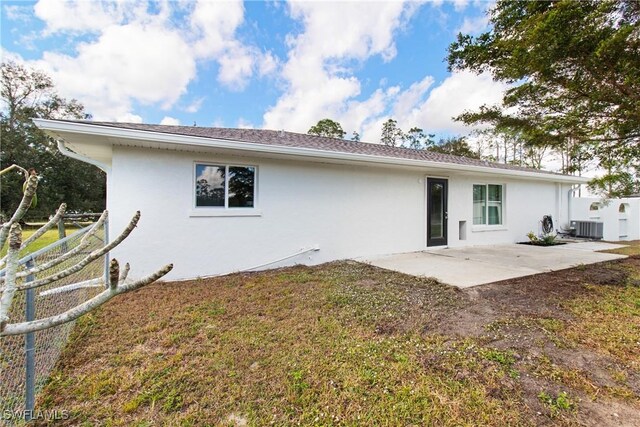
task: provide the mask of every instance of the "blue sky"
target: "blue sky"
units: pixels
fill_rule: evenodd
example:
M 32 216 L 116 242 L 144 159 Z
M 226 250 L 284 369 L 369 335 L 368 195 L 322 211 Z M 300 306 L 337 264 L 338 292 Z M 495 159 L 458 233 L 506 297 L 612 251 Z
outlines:
M 475 34 L 487 28 L 485 11 L 492 3 L 478 1 L 432 2 L 275 2 L 175 1 L 170 2 L 124 1 L 119 2 L 42 0 L 36 2 L 12 1 L 2 2 L 2 60 L 12 59 L 49 72 L 62 96 L 79 99 L 96 120 L 213 126 L 271 128 L 303 132 L 325 116 L 340 122 L 349 135 L 357 130 L 367 141 L 378 142 L 383 121 L 394 117 L 405 131 L 416 125 L 436 135 L 465 134 L 470 130 L 450 118 L 465 110 L 500 101 L 504 86 L 485 75 L 447 72 L 445 60 L 447 47 L 459 31 Z

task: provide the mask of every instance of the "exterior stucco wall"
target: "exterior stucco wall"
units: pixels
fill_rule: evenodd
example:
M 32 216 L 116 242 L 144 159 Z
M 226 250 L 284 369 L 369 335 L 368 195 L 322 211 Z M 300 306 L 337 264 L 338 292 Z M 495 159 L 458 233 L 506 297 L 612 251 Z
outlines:
M 571 212 L 572 220 L 582 220 L 603 222 L 603 239 L 609 241 L 615 241 L 636 240 L 640 239 L 640 198 L 634 198 L 612 199 L 605 200 L 597 198 L 586 198 L 572 198 Z M 590 210 L 591 204 L 596 204 L 599 208 L 596 210 Z M 621 203 L 625 205 L 624 213 L 619 212 Z
M 528 232 L 541 233 L 541 221 L 544 215 L 552 215 L 555 230 L 567 226 L 568 220 L 567 206 L 568 202 L 567 196 L 570 186 L 544 182 L 503 179 L 499 177 L 473 176 L 461 176 L 450 179 L 449 199 L 450 203 L 449 216 L 449 246 L 459 246 L 510 243 L 526 241 Z M 504 193 L 503 222 L 502 226 L 483 226 L 473 225 L 473 184 L 502 184 Z M 459 240 L 460 228 L 460 221 L 466 221 L 466 240 Z
M 321 249 L 268 266 L 273 267 L 298 263 L 315 264 L 339 259 L 423 250 L 426 246 L 425 176 L 443 176 L 427 171 L 333 164 L 259 158 L 221 156 L 210 154 L 114 147 L 113 167 L 108 180 L 108 208 L 110 212 L 110 232 L 112 239 L 124 227 L 136 209 L 142 212 L 141 221 L 129 238 L 113 252 L 113 256 L 132 265 L 132 277 L 144 275 L 169 262 L 176 266 L 167 279 L 179 279 L 228 273 L 267 263 L 315 246 Z M 449 179 L 449 246 L 475 245 L 523 241 L 528 231 L 535 231 L 542 216 L 548 213 L 566 223 L 566 188 L 552 183 L 452 175 Z M 194 162 L 257 165 L 257 207 L 261 216 L 222 217 L 218 216 L 193 216 Z M 505 184 L 505 225 L 492 231 L 474 229 L 472 214 L 472 186 L 475 182 Z M 466 240 L 459 240 L 459 221 L 467 221 Z

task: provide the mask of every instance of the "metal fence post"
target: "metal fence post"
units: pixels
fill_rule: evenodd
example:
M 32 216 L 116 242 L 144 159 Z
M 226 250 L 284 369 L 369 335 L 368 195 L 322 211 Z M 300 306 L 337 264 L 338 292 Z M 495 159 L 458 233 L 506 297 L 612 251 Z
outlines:
M 59 239 L 63 239 L 66 237 L 66 233 L 64 221 L 64 217 L 58 221 L 58 231 Z
M 73 327 L 73 321 L 64 326 L 48 329 L 46 336 L 38 333 L 0 338 L 0 399 L 0 426 L 6 425 L 2 421 L 2 410 L 20 411 L 23 422 L 37 419 L 39 414 L 35 407 L 38 390 L 52 371 L 59 357 Z M 12 318 L 21 321 L 36 320 L 39 315 L 45 317 L 51 314 L 65 311 L 77 305 L 79 300 L 87 300 L 101 291 L 100 287 L 83 287 L 75 293 L 77 288 L 66 290 L 63 282 L 48 286 L 44 292 L 37 290 L 27 290 L 19 293 L 20 297 L 12 307 Z M 66 237 L 21 258 L 18 262 L 22 269 L 31 269 L 61 255 L 63 247 L 74 248 L 78 246 L 86 234 L 91 230 L 91 226 L 87 226 Z M 97 259 L 97 264 L 92 263 L 90 268 L 76 273 L 70 277 L 69 282 L 80 283 L 102 277 L 100 269 L 104 267 Z M 92 251 L 101 248 L 104 242 L 102 234 L 90 238 L 88 247 L 74 256 L 68 263 L 76 263 Z M 24 278 L 23 284 L 37 280 L 40 274 L 32 274 Z M 45 274 L 56 273 L 63 265 Z M 7 272 L 0 268 L 0 278 Z M 70 293 L 74 296 L 69 298 L 62 296 Z
M 64 215 L 58 222 L 58 236 L 59 240 L 61 240 L 65 239 L 66 235 L 66 231 L 64 221 Z M 67 247 L 66 240 L 62 245 L 62 250 L 66 252 L 67 251 Z
M 105 288 L 109 288 L 110 284 L 110 276 L 109 272 L 110 264 L 110 253 L 108 252 L 103 256 L 105 257 L 104 262 L 104 274 Z M 107 217 L 103 225 L 104 233 L 104 246 L 108 245 L 109 241 L 109 218 Z
M 30 332 L 25 335 L 25 413 L 25 420 L 28 421 L 32 419 L 35 403 L 35 332 Z M 31 321 L 35 320 L 35 289 L 27 289 L 25 292 L 26 301 L 25 312 L 25 321 Z M 25 265 L 27 269 L 34 268 L 34 263 L 33 258 L 30 258 Z M 26 277 L 26 283 L 34 281 L 34 275 L 31 274 Z

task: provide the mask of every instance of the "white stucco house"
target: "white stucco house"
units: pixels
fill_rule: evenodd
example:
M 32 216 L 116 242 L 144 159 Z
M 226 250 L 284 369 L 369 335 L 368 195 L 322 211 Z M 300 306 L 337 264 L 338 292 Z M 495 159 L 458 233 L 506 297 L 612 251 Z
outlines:
M 155 270 L 159 266 L 173 261 L 175 267 L 167 279 L 182 279 L 300 263 L 315 264 L 340 259 L 416 251 L 434 247 L 452 247 L 525 241 L 527 232 L 537 231 L 543 215 L 552 215 L 557 228 L 568 226 L 572 188 L 587 181 L 576 177 L 436 153 L 271 130 L 213 128 L 37 119 L 35 124 L 57 140 L 61 152 L 102 168 L 107 174 L 107 206 L 109 210 L 111 237 L 123 229 L 137 209 L 143 213 L 138 227 L 113 255 L 134 265 L 133 275 Z

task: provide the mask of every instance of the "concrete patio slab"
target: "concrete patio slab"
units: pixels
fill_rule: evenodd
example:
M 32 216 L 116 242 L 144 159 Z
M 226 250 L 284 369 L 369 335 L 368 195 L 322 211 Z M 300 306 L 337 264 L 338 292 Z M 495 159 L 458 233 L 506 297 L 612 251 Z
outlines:
M 628 245 L 603 242 L 595 242 L 589 241 L 587 242 L 582 242 L 568 243 L 564 245 L 557 246 L 558 249 L 572 249 L 592 251 L 601 251 L 622 248 Z
M 584 264 L 590 264 L 622 258 L 627 256 L 597 252 L 597 250 L 605 250 L 625 246 L 598 242 L 585 242 L 546 247 L 512 244 L 508 245 L 478 246 L 459 248 L 447 248 L 358 259 L 358 261 L 369 263 L 378 267 L 418 276 L 434 277 L 443 282 L 463 288 L 519 277 L 575 267 Z

